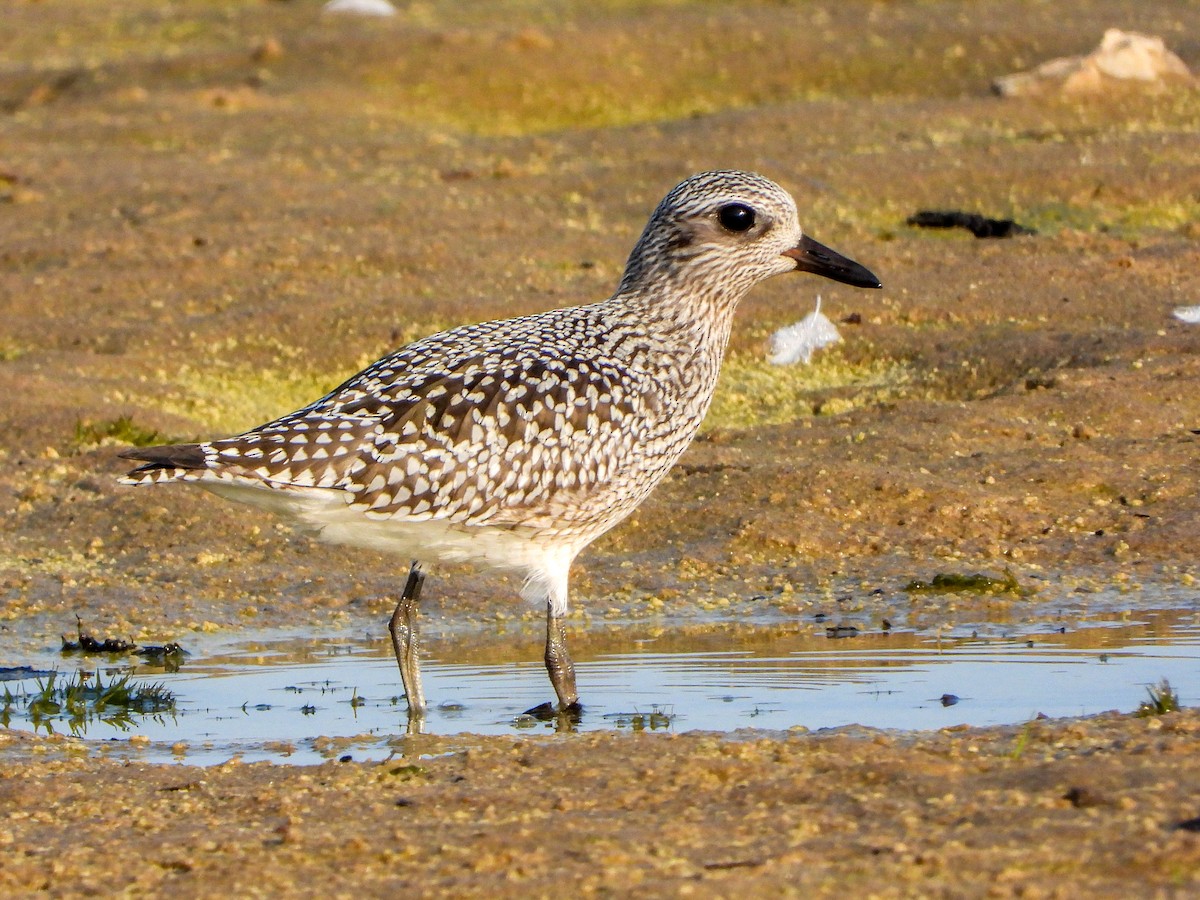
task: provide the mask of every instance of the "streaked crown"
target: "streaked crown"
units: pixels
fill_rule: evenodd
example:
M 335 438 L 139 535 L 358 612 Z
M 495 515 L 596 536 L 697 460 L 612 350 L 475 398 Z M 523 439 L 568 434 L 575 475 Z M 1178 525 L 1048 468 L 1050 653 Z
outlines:
M 702 173 L 685 180 L 668 193 L 655 210 L 629 258 L 619 292 L 625 293 L 672 284 L 705 294 L 718 286 L 735 300 L 760 280 L 795 269 L 794 262 L 781 255 L 798 243 L 801 234 L 795 202 L 783 188 L 768 179 L 750 172 L 727 170 Z

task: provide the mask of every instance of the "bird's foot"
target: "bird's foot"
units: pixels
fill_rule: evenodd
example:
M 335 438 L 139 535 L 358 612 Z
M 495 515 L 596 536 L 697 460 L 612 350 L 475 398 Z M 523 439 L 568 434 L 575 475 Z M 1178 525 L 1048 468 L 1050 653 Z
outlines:
M 545 702 L 525 711 L 522 715 L 544 722 L 556 722 L 573 726 L 579 725 L 582 719 L 583 706 L 577 701 L 564 707 L 550 702 Z

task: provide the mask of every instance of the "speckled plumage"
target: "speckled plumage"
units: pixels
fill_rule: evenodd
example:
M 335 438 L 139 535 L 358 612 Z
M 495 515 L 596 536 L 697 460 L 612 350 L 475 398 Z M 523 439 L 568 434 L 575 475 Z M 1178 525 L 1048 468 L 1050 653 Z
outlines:
M 656 209 L 634 250 L 615 296 L 594 304 L 460 327 L 413 342 L 377 362 L 314 403 L 242 435 L 199 444 L 135 450 L 126 455 L 146 463 L 123 479 L 129 485 L 183 480 L 281 513 L 328 540 L 388 549 L 421 559 L 471 560 L 525 573 L 527 598 L 548 603 L 553 616 L 566 612 L 568 567 L 581 549 L 630 514 L 658 484 L 695 435 L 712 398 L 737 302 L 756 282 L 799 267 L 863 286 L 877 286 L 869 272 L 802 236 L 793 199 L 773 182 L 749 173 L 726 171 L 696 175 L 673 189 Z M 721 212 L 733 205 L 752 210 L 752 227 L 736 231 L 724 226 Z

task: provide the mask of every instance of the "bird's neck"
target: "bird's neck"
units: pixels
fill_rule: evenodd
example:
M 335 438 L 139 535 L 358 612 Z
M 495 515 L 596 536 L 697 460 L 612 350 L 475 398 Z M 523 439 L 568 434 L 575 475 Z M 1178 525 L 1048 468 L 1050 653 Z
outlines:
M 677 285 L 660 283 L 651 291 L 634 288 L 619 291 L 609 302 L 635 316 L 650 336 L 663 344 L 666 352 L 679 351 L 689 355 L 697 351 L 722 357 L 729 339 L 737 306 L 746 291 L 730 290 L 728 286 L 710 287 L 693 283 Z
M 694 407 L 702 414 L 711 399 L 729 339 L 738 302 L 745 291 L 733 294 L 727 289 L 702 290 L 694 282 L 676 291 L 659 283 L 653 292 L 634 290 L 620 292 L 608 301 L 626 317 L 636 317 L 644 345 L 637 354 L 667 393 L 680 393 L 672 402 Z

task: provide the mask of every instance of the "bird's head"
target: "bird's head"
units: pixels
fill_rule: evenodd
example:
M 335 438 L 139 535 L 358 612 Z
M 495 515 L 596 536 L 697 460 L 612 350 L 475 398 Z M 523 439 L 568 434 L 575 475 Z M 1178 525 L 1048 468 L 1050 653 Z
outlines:
M 622 292 L 647 288 L 651 282 L 665 281 L 675 289 L 693 287 L 698 294 L 727 293 L 736 301 L 755 284 L 769 277 L 791 271 L 806 271 L 859 287 L 881 288 L 879 280 L 866 268 L 828 248 L 801 232 L 795 201 L 782 187 L 761 176 L 743 171 L 714 171 L 695 175 L 676 186 L 658 205 L 630 256 L 621 287 Z

